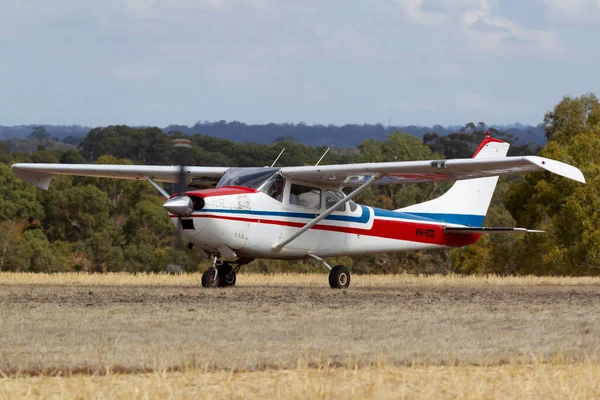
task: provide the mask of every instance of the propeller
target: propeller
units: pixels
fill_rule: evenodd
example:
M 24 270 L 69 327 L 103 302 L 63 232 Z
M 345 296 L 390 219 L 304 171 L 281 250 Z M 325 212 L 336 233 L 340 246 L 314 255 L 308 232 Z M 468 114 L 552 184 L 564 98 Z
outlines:
M 178 221 L 174 238 L 173 259 L 173 264 L 177 265 L 176 260 L 177 250 L 181 249 L 182 223 L 182 218 L 191 214 L 194 208 L 193 200 L 190 197 L 185 195 L 185 190 L 187 185 L 186 176 L 186 172 L 182 161 L 182 157 L 179 157 L 179 170 L 177 182 L 177 191 L 176 195 L 169 198 L 162 206 L 169 212 L 177 216 Z M 181 138 L 172 139 L 172 146 L 175 148 L 179 148 L 183 147 L 192 148 L 191 142 L 189 139 Z

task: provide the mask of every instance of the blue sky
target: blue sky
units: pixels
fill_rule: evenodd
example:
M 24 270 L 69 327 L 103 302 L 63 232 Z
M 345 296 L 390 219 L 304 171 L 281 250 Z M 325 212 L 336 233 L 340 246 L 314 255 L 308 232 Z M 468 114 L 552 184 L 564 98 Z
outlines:
M 121 124 L 144 125 L 192 124 L 199 120 L 236 120 L 248 123 L 281 122 L 304 122 L 310 124 L 379 123 L 398 125 L 462 124 L 470 121 L 502 124 L 517 122 L 536 124 L 565 95 L 578 96 L 588 92 L 600 93 L 600 0 L 369 0 L 102 0 L 25 0 L 0 3 L 0 126 L 33 123 L 97 125 Z

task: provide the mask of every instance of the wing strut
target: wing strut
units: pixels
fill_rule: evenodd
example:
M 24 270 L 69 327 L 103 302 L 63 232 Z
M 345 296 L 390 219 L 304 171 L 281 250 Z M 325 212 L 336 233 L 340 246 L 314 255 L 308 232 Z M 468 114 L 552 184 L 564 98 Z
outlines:
M 372 176 L 369 180 L 356 189 L 347 196 L 340 200 L 335 204 L 309 222 L 288 238 L 277 244 L 271 245 L 271 250 L 278 253 L 281 249 L 318 223 L 334 212 L 338 207 L 347 203 L 365 189 L 377 181 L 382 178 L 383 174 L 377 174 Z
M 168 193 L 161 187 L 151 178 L 148 176 L 144 175 L 144 178 L 156 188 L 165 198 L 169 199 L 170 197 Z

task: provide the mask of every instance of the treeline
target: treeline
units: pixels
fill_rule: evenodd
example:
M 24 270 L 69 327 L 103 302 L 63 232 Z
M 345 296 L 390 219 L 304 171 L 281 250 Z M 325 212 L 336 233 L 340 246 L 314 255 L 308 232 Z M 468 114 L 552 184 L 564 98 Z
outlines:
M 9 169 L 12 162 L 111 163 L 137 163 L 170 165 L 181 162 L 187 165 L 242 166 L 270 166 L 284 146 L 286 150 L 276 165 L 312 165 L 318 160 L 327 148 L 306 146 L 293 141 L 282 141 L 271 144 L 241 143 L 197 134 L 189 135 L 193 145 L 192 149 L 173 149 L 169 140 L 185 134 L 177 131 L 166 133 L 158 128 L 132 128 L 124 125 L 93 129 L 75 148 L 47 148 L 53 139 L 39 128 L 31 140 L 45 141 L 34 151 L 16 151 L 0 141 L 0 270 L 23 271 L 161 271 L 170 263 L 182 264 L 190 271 L 206 268 L 194 250 L 173 250 L 174 230 L 162 206 L 164 199 L 146 182 L 74 177 L 55 177 L 48 191 L 40 190 L 14 177 Z M 539 151 L 541 155 L 564 161 L 582 168 L 589 184 L 584 185 L 546 173 L 501 178 L 485 223 L 489 226 L 519 226 L 549 231 L 547 235 L 501 236 L 483 236 L 476 245 L 460 249 L 385 254 L 330 261 L 346 263 L 356 272 L 406 272 L 417 273 L 449 272 L 470 273 L 597 275 L 600 267 L 599 190 L 597 179 L 600 156 L 600 104 L 594 94 L 576 98 L 565 97 L 543 120 L 548 144 L 542 148 L 531 145 L 512 145 L 509 155 L 528 154 Z M 392 132 L 385 140 L 366 139 L 356 148 L 333 148 L 322 163 L 376 162 L 440 158 L 470 157 L 485 134 L 486 125 L 470 123 L 449 135 L 427 134 L 420 139 L 400 131 Z M 429 183 L 369 188 L 358 201 L 367 204 L 392 209 L 432 198 L 444 192 L 452 183 Z M 245 269 L 259 271 L 316 271 L 322 268 L 311 261 L 291 262 L 256 260 Z M 513 141 L 510 133 L 494 131 L 493 136 Z
M 296 142 L 311 146 L 356 147 L 366 139 L 374 139 L 382 141 L 389 135 L 398 130 L 422 138 L 428 134 L 435 134 L 441 136 L 447 136 L 460 130 L 460 126 L 445 127 L 440 125 L 435 125 L 431 127 L 417 126 L 385 126 L 381 124 L 312 125 L 301 123 L 296 124 L 286 123 L 249 124 L 235 121 L 223 121 L 211 122 L 198 122 L 192 126 L 178 125 L 170 125 L 161 129 L 164 133 L 178 132 L 188 135 L 200 134 L 236 142 L 248 142 L 266 144 L 283 141 L 288 142 Z M 23 143 L 19 139 L 27 138 L 33 130 L 44 132 L 50 137 L 55 138 L 67 144 L 76 144 L 86 136 L 91 129 L 79 126 L 72 126 L 33 125 L 29 126 L 0 127 L 0 139 L 6 139 L 11 149 Z M 489 126 L 485 129 L 495 129 L 511 135 L 514 141 L 523 144 L 532 142 L 540 145 L 545 143 L 545 138 L 543 126 L 527 126 L 519 124 L 505 126 Z
M 406 126 L 385 126 L 381 124 L 348 124 L 339 126 L 335 125 L 308 125 L 303 123 L 295 124 L 264 124 L 250 125 L 240 122 L 219 121 L 215 122 L 198 122 L 190 127 L 179 125 L 172 125 L 163 129 L 167 132 L 176 130 L 186 134 L 201 133 L 205 135 L 236 141 L 251 141 L 265 144 L 277 141 L 296 141 L 307 145 L 320 146 L 355 147 L 359 145 L 365 140 L 370 138 L 382 141 L 388 136 L 398 130 L 420 138 L 428 134 L 436 134 L 440 136 L 447 136 L 457 131 L 461 127 L 446 127 L 439 125 L 428 127 L 410 125 Z M 534 127 L 517 124 L 509 126 L 486 126 L 485 129 L 495 129 L 506 133 L 512 136 L 514 141 L 523 144 L 531 142 L 539 145 L 545 143 L 543 126 L 539 125 Z

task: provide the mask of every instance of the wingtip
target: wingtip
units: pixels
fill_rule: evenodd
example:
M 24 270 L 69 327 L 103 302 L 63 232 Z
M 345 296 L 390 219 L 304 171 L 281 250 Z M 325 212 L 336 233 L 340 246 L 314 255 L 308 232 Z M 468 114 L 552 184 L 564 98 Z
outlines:
M 527 157 L 532 161 L 539 167 L 548 171 L 562 176 L 576 181 L 585 184 L 586 182 L 585 178 L 582 172 L 577 167 L 558 161 L 546 158 L 540 157 Z
M 11 172 L 17 177 L 28 183 L 41 189 L 48 190 L 51 181 L 53 177 L 52 174 L 36 171 L 31 171 L 26 169 L 27 164 L 18 163 L 11 166 Z

